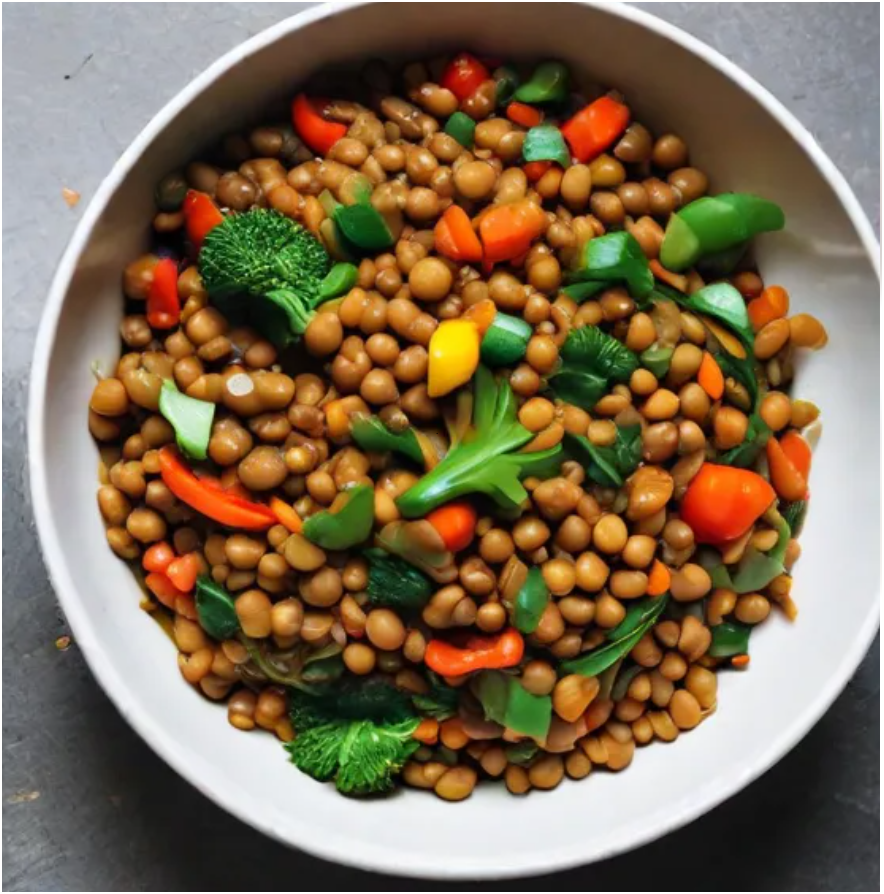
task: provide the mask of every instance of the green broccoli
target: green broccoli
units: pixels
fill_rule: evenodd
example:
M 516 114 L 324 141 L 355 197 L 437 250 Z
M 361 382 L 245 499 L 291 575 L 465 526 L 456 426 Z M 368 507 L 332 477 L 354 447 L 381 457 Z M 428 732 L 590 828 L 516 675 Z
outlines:
M 256 209 L 245 213 L 229 215 L 207 235 L 199 257 L 199 267 L 207 293 L 223 312 L 248 322 L 280 347 L 288 345 L 302 335 L 322 300 L 321 284 L 330 267 L 329 257 L 322 244 L 300 225 L 275 211 Z
M 365 680 L 348 680 L 329 685 L 311 694 L 290 690 L 290 716 L 296 732 L 296 740 L 286 745 L 291 761 L 302 771 L 320 781 L 334 780 L 339 791 L 351 795 L 383 794 L 392 788 L 395 777 L 420 744 L 412 735 L 420 721 L 411 708 L 407 696 L 382 678 Z
M 391 607 L 404 612 L 417 611 L 423 608 L 431 598 L 433 591 L 433 586 L 427 577 L 416 568 L 403 560 L 380 549 L 368 549 L 364 554 L 369 561 L 369 567 L 367 593 L 371 605 Z

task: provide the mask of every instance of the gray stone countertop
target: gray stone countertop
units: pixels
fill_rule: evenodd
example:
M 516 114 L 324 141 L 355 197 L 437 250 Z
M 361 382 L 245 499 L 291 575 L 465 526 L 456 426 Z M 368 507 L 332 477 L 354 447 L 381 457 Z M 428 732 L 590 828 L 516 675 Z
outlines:
M 4 49 L 3 392 L 3 891 L 450 890 L 458 886 L 388 879 L 335 866 L 283 848 L 230 817 L 175 775 L 125 724 L 89 673 L 75 645 L 62 653 L 53 642 L 67 630 L 39 556 L 26 483 L 25 390 L 35 334 L 52 271 L 84 207 L 117 157 L 152 115 L 197 73 L 233 45 L 307 5 L 297 3 L 133 4 L 27 4 L 5 5 Z M 700 890 L 878 891 L 879 867 L 879 649 L 877 641 L 850 685 L 806 739 L 764 777 L 702 820 L 641 850 L 580 870 L 500 886 L 505 890 L 658 890 L 665 877 Z M 655 3 L 641 5 L 715 46 L 772 90 L 810 129 L 847 177 L 876 228 L 879 220 L 879 20 L 877 3 Z M 60 198 L 64 185 L 81 191 L 84 202 L 70 210 Z

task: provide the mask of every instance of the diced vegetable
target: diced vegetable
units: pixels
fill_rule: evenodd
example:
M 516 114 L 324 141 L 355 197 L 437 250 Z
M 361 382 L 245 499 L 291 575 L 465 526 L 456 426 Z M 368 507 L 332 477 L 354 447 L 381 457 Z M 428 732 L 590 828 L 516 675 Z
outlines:
M 790 304 L 788 292 L 782 287 L 775 285 L 764 289 L 760 295 L 749 302 L 747 308 L 748 315 L 753 327 L 756 332 L 772 321 L 785 317 L 788 313 Z
M 397 452 L 419 464 L 423 464 L 424 458 L 419 442 L 412 428 L 407 428 L 402 431 L 395 432 L 388 428 L 378 417 L 357 416 L 350 421 L 350 431 L 354 441 L 363 449 L 370 452 L 381 452 L 389 450 Z
M 495 671 L 485 671 L 477 677 L 473 689 L 484 710 L 486 718 L 524 735 L 543 740 L 549 729 L 552 716 L 552 699 L 548 696 L 539 696 L 528 693 L 517 679 Z
M 533 328 L 522 318 L 503 313 L 498 311 L 495 316 L 491 325 L 485 333 L 481 343 L 481 361 L 491 367 L 509 366 L 516 363 L 525 356 L 528 343 L 533 334 Z
M 708 350 L 703 356 L 702 362 L 697 374 L 697 381 L 712 401 L 720 400 L 724 393 L 725 385 L 724 376 L 720 367 Z
M 681 518 L 694 530 L 695 540 L 699 543 L 720 544 L 741 537 L 773 503 L 776 498 L 775 490 L 759 475 L 748 470 L 709 463 L 704 464 L 689 485 L 681 503 Z
M 459 101 L 463 101 L 472 95 L 484 81 L 491 79 L 491 75 L 486 66 L 475 57 L 468 53 L 462 52 L 455 57 L 447 66 L 440 79 L 440 85 L 453 93 Z
M 433 639 L 427 644 L 424 661 L 431 670 L 444 677 L 457 676 L 479 670 L 513 667 L 520 662 L 524 653 L 524 641 L 520 633 L 513 628 L 508 628 L 502 633 L 487 637 L 473 636 L 468 639 L 466 648 L 459 648 L 443 640 Z
M 736 622 L 725 622 L 712 627 L 712 639 L 708 654 L 717 658 L 748 654 L 749 640 L 753 627 Z
M 165 573 L 179 591 L 186 592 L 192 591 L 196 583 L 200 567 L 200 561 L 196 552 L 192 552 L 174 559 L 165 569 Z
M 624 230 L 591 239 L 584 246 L 579 267 L 568 276 L 572 282 L 585 282 L 602 283 L 596 292 L 618 282 L 624 282 L 633 298 L 641 301 L 648 297 L 654 289 L 654 278 L 650 270 L 647 259 L 638 242 L 631 234 Z
M 428 578 L 410 564 L 379 549 L 369 549 L 364 553 L 369 563 L 368 585 L 366 589 L 369 601 L 373 605 L 390 607 L 405 613 L 416 612 L 423 608 L 432 596 L 433 588 Z
M 234 599 L 225 587 L 206 575 L 197 577 L 195 602 L 200 625 L 211 637 L 219 641 L 231 639 L 240 631 L 240 623 L 235 608 Z
M 334 213 L 334 221 L 349 246 L 353 247 L 361 253 L 375 253 L 391 247 L 395 241 L 384 217 L 371 205 L 356 204 L 347 206 L 339 206 Z
M 644 351 L 640 356 L 640 364 L 654 374 L 656 378 L 663 379 L 668 372 L 671 360 L 674 351 L 673 347 L 653 346 Z
M 335 143 L 347 135 L 347 126 L 343 123 L 326 120 L 323 116 L 323 110 L 328 106 L 328 100 L 316 97 L 308 97 L 302 93 L 297 95 L 292 105 L 292 120 L 295 131 L 307 146 L 320 156 L 327 154 Z
M 571 148 L 573 156 L 581 163 L 589 161 L 602 153 L 616 141 L 626 129 L 630 116 L 629 109 L 622 103 L 605 95 L 586 106 L 562 126 L 561 130 Z
M 511 100 L 519 83 L 518 73 L 510 66 L 505 65 L 496 69 L 493 74 L 496 84 L 496 102 L 499 107 L 508 104 Z
M 559 467 L 562 454 L 560 447 L 529 453 L 516 452 L 531 440 L 532 434 L 517 421 L 514 395 L 507 381 L 496 382 L 488 369 L 479 365 L 474 380 L 473 432 L 470 439 L 453 447 L 439 464 L 397 499 L 397 505 L 404 518 L 422 517 L 437 506 L 469 493 L 482 493 L 492 498 L 502 508 L 514 510 L 528 497 L 519 480 L 528 475 L 547 475 Z
M 469 503 L 465 501 L 456 501 L 435 509 L 427 515 L 427 520 L 437 531 L 441 537 L 446 548 L 454 553 L 458 552 L 466 548 L 474 540 L 477 515 L 475 508 Z
M 776 512 L 776 519 L 779 536 L 775 547 L 767 553 L 762 553 L 750 545 L 744 553 L 733 576 L 733 589 L 739 594 L 757 592 L 768 586 L 773 579 L 784 572 L 784 561 L 786 549 L 791 538 L 791 532 L 787 521 Z
M 659 596 L 668 591 L 671 580 L 671 573 L 665 564 L 658 559 L 655 559 L 648 574 L 647 596 Z
M 471 320 L 462 319 L 443 320 L 432 334 L 428 348 L 429 359 L 428 366 L 428 393 L 430 397 L 441 397 L 453 391 L 469 381 L 479 365 L 481 340 L 477 326 Z
M 606 394 L 612 384 L 627 381 L 638 365 L 638 357 L 618 340 L 602 331 L 599 327 L 590 325 L 571 330 L 560 352 L 561 362 L 548 381 L 549 386 L 559 398 L 591 411 L 597 402 Z
M 466 149 L 472 149 L 474 141 L 474 137 L 476 126 L 476 122 L 463 112 L 455 111 L 451 116 L 446 123 L 444 131 Z
M 559 62 L 549 61 L 543 63 L 536 68 L 530 79 L 519 87 L 515 92 L 514 97 L 518 102 L 533 104 L 554 103 L 563 101 L 568 97 L 569 77 L 568 67 Z
M 528 251 L 534 241 L 542 235 L 547 225 L 546 215 L 541 207 L 527 199 L 522 199 L 514 202 L 492 207 L 482 214 L 479 226 L 480 235 L 484 248 L 484 256 L 487 261 L 496 262 L 514 259 Z
M 547 160 L 552 161 L 565 168 L 570 164 L 570 152 L 560 131 L 554 124 L 539 124 L 530 128 L 526 135 L 523 146 L 523 156 L 526 162 L 531 162 Z
M 270 497 L 269 508 L 274 514 L 278 522 L 284 526 L 289 531 L 293 533 L 301 533 L 303 529 L 303 522 L 300 516 L 292 506 L 280 498 L 274 495 Z
M 678 272 L 689 268 L 706 255 L 723 251 L 748 240 L 760 233 L 782 229 L 786 221 L 782 209 L 775 203 L 747 193 L 730 193 L 698 198 L 670 216 L 660 251 L 660 261 L 668 269 Z
M 542 615 L 549 601 L 550 592 L 545 582 L 540 567 L 534 566 L 529 571 L 525 582 L 517 593 L 513 608 L 513 624 L 521 633 L 530 634 L 536 630 Z
M 189 458 L 202 460 L 206 459 L 208 445 L 211 434 L 216 404 L 194 398 L 180 392 L 172 379 L 165 379 L 162 384 L 159 400 L 159 411 L 173 427 L 179 449 Z
M 506 111 L 506 117 L 514 123 L 526 128 L 532 128 L 541 124 L 544 118 L 543 112 L 521 102 L 509 102 Z
M 319 288 L 319 295 L 320 301 L 327 301 L 346 294 L 357 285 L 358 277 L 358 269 L 354 264 L 346 262 L 340 262 L 333 265 L 329 272 L 322 281 Z
M 175 552 L 171 545 L 165 541 L 161 541 L 153 544 L 146 550 L 142 558 L 142 565 L 145 570 L 149 572 L 153 572 L 164 573 L 169 564 L 175 559 Z
M 176 261 L 170 258 L 163 258 L 154 266 L 153 277 L 149 290 L 146 305 L 146 317 L 151 327 L 155 329 L 170 329 L 178 324 L 180 317 L 180 302 L 177 285 L 178 275 L 178 265 Z
M 370 536 L 374 519 L 374 488 L 367 484 L 360 484 L 339 493 L 329 510 L 319 512 L 307 518 L 303 525 L 303 534 L 307 539 L 326 550 L 342 550 L 363 543 Z
M 276 523 L 276 517 L 267 507 L 228 493 L 211 484 L 202 482 L 181 462 L 172 448 L 165 446 L 159 452 L 160 471 L 163 481 L 176 497 L 203 515 L 226 526 L 248 530 L 264 530 Z
M 483 254 L 481 243 L 466 212 L 459 205 L 451 205 L 444 213 L 437 223 L 434 232 L 435 246 L 438 253 L 456 262 L 477 263 L 481 262 Z
M 185 230 L 189 240 L 196 250 L 200 250 L 207 235 L 217 226 L 223 222 L 224 217 L 209 195 L 195 190 L 189 190 L 186 195 L 182 207 L 182 212 L 184 216 Z

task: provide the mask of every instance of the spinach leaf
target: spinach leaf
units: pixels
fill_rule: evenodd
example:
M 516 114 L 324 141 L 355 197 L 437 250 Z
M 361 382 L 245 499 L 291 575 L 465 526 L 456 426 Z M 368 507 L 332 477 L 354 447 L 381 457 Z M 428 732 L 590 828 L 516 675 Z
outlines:
M 351 421 L 351 434 L 355 442 L 364 450 L 371 452 L 393 451 L 402 454 L 416 463 L 423 465 L 424 459 L 418 440 L 413 430 L 409 428 L 399 432 L 395 432 L 390 429 L 376 416 L 367 417 L 361 416 Z
M 517 630 L 526 634 L 531 634 L 536 630 L 542 615 L 549 601 L 550 592 L 545 583 L 540 567 L 535 566 L 530 569 L 525 582 L 517 594 L 513 609 L 513 623 Z
M 536 696 L 525 690 L 518 678 L 504 674 L 498 671 L 486 671 L 479 674 L 473 684 L 473 691 L 480 702 L 487 718 L 517 732 L 537 738 L 544 738 L 548 731 L 552 715 L 552 699 L 548 696 Z
M 712 639 L 708 654 L 712 657 L 729 657 L 744 654 L 748 654 L 749 640 L 753 627 L 736 622 L 727 622 L 727 621 L 711 628 Z
M 639 364 L 637 356 L 623 344 L 597 327 L 589 325 L 578 329 L 572 329 L 561 349 L 561 362 L 557 370 L 548 380 L 548 385 L 559 398 L 590 411 L 613 383 L 627 381 Z
M 629 653 L 647 631 L 652 628 L 656 620 L 667 604 L 668 596 L 665 594 L 659 597 L 655 597 L 650 605 L 640 603 L 630 608 L 620 627 L 629 630 L 626 634 L 577 657 L 561 663 L 560 668 L 565 673 L 575 673 L 587 676 L 597 676 Z M 640 620 L 635 624 L 636 616 Z
M 720 282 L 710 284 L 689 295 L 681 292 L 660 282 L 655 282 L 654 291 L 659 297 L 671 300 L 695 313 L 704 314 L 722 323 L 731 330 L 750 353 L 754 342 L 754 333 L 749 319 L 745 301 L 737 289 L 728 283 Z
M 225 588 L 206 575 L 202 575 L 197 579 L 195 597 L 195 602 L 200 626 L 213 638 L 220 641 L 232 638 L 240 629 L 240 623 L 235 609 L 234 598 Z
M 722 350 L 714 354 L 713 356 L 725 377 L 731 377 L 744 386 L 747 390 L 752 408 L 756 407 L 758 400 L 758 380 L 756 372 L 754 359 L 750 356 L 746 358 L 739 358 Z
M 374 490 L 371 485 L 359 484 L 340 494 L 342 505 L 334 510 L 324 510 L 309 517 L 303 524 L 303 535 L 310 541 L 327 550 L 343 550 L 363 542 L 370 536 L 374 520 Z
M 601 447 L 593 444 L 586 437 L 566 433 L 563 440 L 566 452 L 575 460 L 581 463 L 592 480 L 604 487 L 620 487 L 641 461 L 642 451 L 642 434 L 640 425 L 619 427 L 614 445 Z
M 528 766 L 536 756 L 539 750 L 539 746 L 531 740 L 526 740 L 521 742 L 505 746 L 505 753 L 508 762 L 521 766 Z
M 458 690 L 445 684 L 443 680 L 430 670 L 427 675 L 429 686 L 428 692 L 412 695 L 413 706 L 423 715 L 434 718 L 440 721 L 454 716 L 457 712 L 459 701 L 459 695 Z
M 746 436 L 742 443 L 718 456 L 717 461 L 722 464 L 743 468 L 749 468 L 754 465 L 761 451 L 765 446 L 771 434 L 771 430 L 761 417 L 759 412 L 755 410 L 749 418 Z

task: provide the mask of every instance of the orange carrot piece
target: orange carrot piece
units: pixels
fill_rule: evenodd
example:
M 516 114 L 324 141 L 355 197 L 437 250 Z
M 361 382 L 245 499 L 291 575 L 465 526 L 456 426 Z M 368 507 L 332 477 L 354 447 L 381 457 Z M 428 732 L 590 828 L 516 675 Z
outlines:
M 175 558 L 175 552 L 171 545 L 166 541 L 162 541 L 152 544 L 145 552 L 142 561 L 143 568 L 149 572 L 164 572 L 169 565 Z
M 811 467 L 812 455 L 810 446 L 803 436 L 797 431 L 791 430 L 780 438 L 780 445 L 784 453 L 803 477 L 808 481 Z
M 770 437 L 767 443 L 766 451 L 771 482 L 777 494 L 783 499 L 789 501 L 802 500 L 807 492 L 807 480 L 785 452 L 779 441 L 775 437 Z
M 750 655 L 745 654 L 734 656 L 731 660 L 731 665 L 736 668 L 740 669 L 748 666 L 750 662 Z
M 484 256 L 486 263 L 510 260 L 528 251 L 535 239 L 539 238 L 545 230 L 547 222 L 546 214 L 541 207 L 526 198 L 515 202 L 491 208 L 483 215 L 479 226 L 481 239 L 485 249 Z
M 480 335 L 484 335 L 493 322 L 497 312 L 497 307 L 491 299 L 482 299 L 467 309 L 464 313 L 462 318 L 471 320 L 476 326 Z
M 582 163 L 589 161 L 605 151 L 625 130 L 629 122 L 630 112 L 627 106 L 609 96 L 603 96 L 588 105 L 578 112 L 561 127 L 562 133 L 569 145 L 575 158 Z
M 466 212 L 460 206 L 451 205 L 440 218 L 434 230 L 435 245 L 438 253 L 455 261 L 462 262 L 479 263 L 482 259 L 482 245 Z
M 194 589 L 200 568 L 199 558 L 195 552 L 191 552 L 172 561 L 167 567 L 165 573 L 177 589 L 186 593 Z
M 703 356 L 697 376 L 697 381 L 709 397 L 714 401 L 718 400 L 724 395 L 725 381 L 721 369 L 711 354 L 707 350 Z
M 269 507 L 276 516 L 278 522 L 283 525 L 286 529 L 293 533 L 300 533 L 303 529 L 303 524 L 302 520 L 294 508 L 277 496 L 272 496 L 269 502 Z
M 749 302 L 747 306 L 748 315 L 754 331 L 758 331 L 770 322 L 785 317 L 789 310 L 789 294 L 782 286 L 773 285 L 764 289 L 760 295 Z
M 649 260 L 649 267 L 654 276 L 658 279 L 666 283 L 682 293 L 686 293 L 688 286 L 688 278 L 684 275 L 675 273 L 667 269 L 656 259 Z
M 436 530 L 440 535 L 446 548 L 452 552 L 457 552 L 467 547 L 474 538 L 477 519 L 477 512 L 471 504 L 465 501 L 460 501 L 444 505 L 427 514 L 426 519 Z
M 413 738 L 425 745 L 434 745 L 438 742 L 439 728 L 439 721 L 433 718 L 426 718 L 420 721 L 418 726 L 412 734 Z
M 183 595 L 179 589 L 175 586 L 166 574 L 159 572 L 152 572 L 145 576 L 145 584 L 150 592 L 156 597 L 159 602 L 170 609 L 174 609 L 176 600 L 178 596 Z
M 514 101 L 509 104 L 506 109 L 506 117 L 511 121 L 525 128 L 531 128 L 541 124 L 544 119 L 543 112 L 525 103 Z
M 671 578 L 671 574 L 667 566 L 657 559 L 654 562 L 648 575 L 648 583 L 646 593 L 650 596 L 657 596 L 666 592 L 669 588 Z
M 526 163 L 523 167 L 524 174 L 529 182 L 537 182 L 552 166 L 552 161 L 546 160 L 539 160 Z

